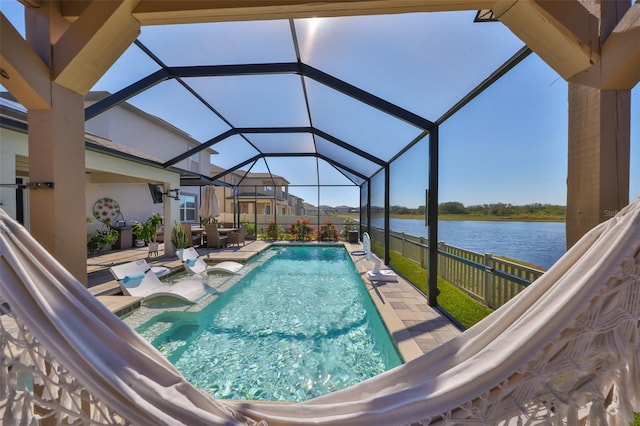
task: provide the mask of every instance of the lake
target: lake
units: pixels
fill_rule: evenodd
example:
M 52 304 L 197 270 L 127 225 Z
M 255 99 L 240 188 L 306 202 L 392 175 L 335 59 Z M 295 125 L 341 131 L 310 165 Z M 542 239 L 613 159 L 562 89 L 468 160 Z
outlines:
M 555 222 L 522 222 L 500 221 L 439 221 L 438 239 L 450 245 L 480 253 L 490 253 L 494 255 L 500 255 L 526 262 L 545 268 L 551 267 L 566 251 L 565 223 Z M 390 230 L 427 238 L 427 231 L 424 220 L 418 219 L 398 219 L 390 218 Z M 377 227 L 382 227 L 383 219 L 373 219 L 372 224 Z

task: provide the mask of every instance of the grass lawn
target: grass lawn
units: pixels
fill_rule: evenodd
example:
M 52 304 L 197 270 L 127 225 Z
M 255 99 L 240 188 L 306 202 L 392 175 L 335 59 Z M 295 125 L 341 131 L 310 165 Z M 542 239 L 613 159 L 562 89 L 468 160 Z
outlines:
M 440 293 L 438 296 L 438 304 L 466 328 L 470 327 L 494 311 L 487 307 L 477 300 L 455 286 L 439 277 L 438 280 L 438 289 Z M 426 294 L 428 285 L 427 280 L 427 271 L 417 263 L 391 251 L 391 265 L 401 274 Z

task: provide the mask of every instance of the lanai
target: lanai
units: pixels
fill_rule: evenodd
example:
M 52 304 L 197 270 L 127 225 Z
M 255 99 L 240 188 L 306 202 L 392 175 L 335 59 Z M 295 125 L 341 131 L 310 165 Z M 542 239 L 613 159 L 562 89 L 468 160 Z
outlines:
M 454 4 L 426 1 L 325 2 L 321 4 L 301 2 L 258 2 L 222 5 L 217 2 L 99 2 L 64 2 L 26 2 L 26 42 L 2 17 L 2 83 L 29 111 L 30 177 L 32 182 L 54 182 L 54 189 L 30 191 L 32 234 L 46 247 L 80 280 L 86 281 L 86 248 L 83 224 L 84 126 L 83 96 L 139 35 L 140 27 L 159 24 L 247 20 L 286 19 L 317 16 L 343 16 L 455 10 L 492 10 L 489 16 L 500 21 L 569 83 L 569 145 L 567 237 L 569 246 L 595 224 L 606 219 L 606 211 L 616 211 L 628 203 L 629 161 L 630 89 L 639 81 L 640 5 L 628 2 L 519 2 L 467 1 Z M 183 78 L 215 74 L 294 73 L 324 84 L 411 124 L 429 139 L 429 219 L 437 220 L 437 193 L 438 123 L 419 116 L 299 61 L 261 65 L 242 65 L 233 70 L 216 68 L 166 67 L 143 83 L 128 86 L 119 100 L 164 78 Z M 306 133 L 325 139 L 383 169 L 389 161 L 383 161 L 314 127 L 276 128 L 279 133 Z M 324 154 L 322 159 L 342 170 L 356 182 L 365 182 L 371 175 L 349 167 Z M 234 135 L 256 132 L 275 132 L 274 128 L 250 126 L 231 130 Z M 177 206 L 167 202 L 164 217 L 175 218 Z M 437 240 L 437 226 L 430 226 L 430 239 Z M 527 53 L 526 48 L 513 57 L 513 62 Z M 49 215 L 44 212 L 64 210 L 64 214 Z

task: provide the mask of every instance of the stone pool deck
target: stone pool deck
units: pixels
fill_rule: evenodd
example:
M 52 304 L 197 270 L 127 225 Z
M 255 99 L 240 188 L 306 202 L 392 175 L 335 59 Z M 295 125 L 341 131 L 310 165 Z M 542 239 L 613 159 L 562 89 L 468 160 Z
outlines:
M 362 276 L 377 307 L 405 361 L 411 360 L 462 333 L 448 318 L 435 309 L 429 306 L 426 297 L 400 276 L 397 282 L 370 282 L 365 275 L 366 271 L 372 268 L 372 263 L 365 260 L 364 256 L 352 255 L 355 265 Z M 181 263 L 176 256 L 163 255 L 164 249 L 161 243 L 159 256 L 149 257 L 147 247 L 107 252 L 99 256 L 91 257 L 87 260 L 88 283 L 89 290 L 113 312 L 119 315 L 125 314 L 138 307 L 141 302 L 140 298 L 122 296 L 119 287 L 108 270 L 110 266 L 140 259 L 146 259 L 150 266 L 162 266 L 172 269 L 181 268 Z M 219 249 L 196 248 L 201 256 L 208 256 L 214 262 L 229 260 L 244 262 L 270 245 L 267 241 L 247 241 L 244 246 Z M 362 249 L 362 245 L 345 243 L 347 250 L 351 253 Z

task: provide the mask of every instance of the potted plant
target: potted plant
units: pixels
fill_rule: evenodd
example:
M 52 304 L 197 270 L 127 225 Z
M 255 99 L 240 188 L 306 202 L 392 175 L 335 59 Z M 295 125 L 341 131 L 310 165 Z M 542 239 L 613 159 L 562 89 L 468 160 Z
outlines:
M 110 247 L 118 241 L 119 235 L 118 230 L 108 225 L 107 226 L 99 230 L 94 234 L 90 236 L 87 242 L 87 246 L 88 250 L 92 253 L 100 254 L 101 251 L 107 247 Z
M 144 247 L 147 235 L 146 232 L 145 225 L 138 221 L 132 221 L 132 232 L 135 237 L 134 245 L 137 247 Z
M 201 226 L 203 227 L 209 224 L 217 224 L 218 222 L 218 220 L 214 217 L 202 217 L 201 220 Z
M 187 233 L 184 227 L 180 222 L 176 221 L 173 228 L 171 232 L 171 240 L 176 250 L 184 249 L 187 245 L 190 237 Z
M 136 247 L 142 247 L 145 243 L 149 244 L 149 252 L 158 252 L 158 244 L 156 240 L 157 236 L 158 227 L 162 222 L 162 216 L 158 213 L 154 213 L 144 224 L 138 221 L 134 221 L 132 224 L 132 232 L 136 237 Z

